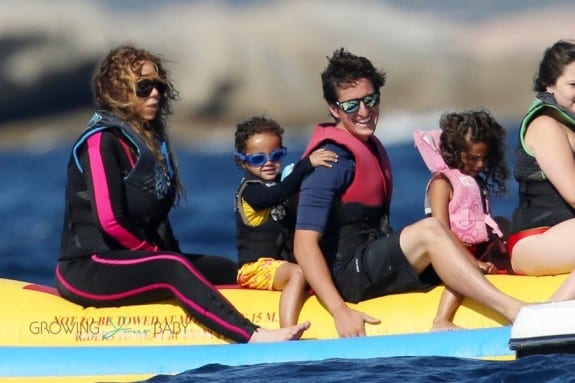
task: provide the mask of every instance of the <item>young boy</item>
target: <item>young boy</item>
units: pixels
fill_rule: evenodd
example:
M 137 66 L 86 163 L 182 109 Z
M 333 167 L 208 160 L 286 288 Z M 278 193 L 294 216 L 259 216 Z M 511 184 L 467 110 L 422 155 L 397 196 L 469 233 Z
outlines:
M 316 151 L 296 164 L 290 174 L 280 181 L 281 161 L 288 152 L 282 143 L 283 128 L 275 121 L 261 117 L 254 117 L 237 125 L 235 136 L 235 160 L 238 167 L 246 170 L 237 192 L 235 200 L 236 230 L 236 239 L 239 267 L 237 282 L 242 287 L 271 290 L 282 290 L 279 311 L 281 328 L 297 323 L 297 319 L 305 298 L 306 282 L 300 267 L 296 264 L 293 254 L 293 237 L 296 210 L 295 197 L 304 176 L 320 165 L 330 167 L 330 163 L 338 161 L 335 153 L 322 149 Z

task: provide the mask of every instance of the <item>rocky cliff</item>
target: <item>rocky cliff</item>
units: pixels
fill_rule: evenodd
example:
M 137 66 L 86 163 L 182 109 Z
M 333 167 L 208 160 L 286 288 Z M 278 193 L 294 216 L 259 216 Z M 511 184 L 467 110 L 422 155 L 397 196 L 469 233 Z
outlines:
M 416 11 L 398 7 L 383 1 L 342 1 L 338 0 L 245 2 L 242 6 L 221 2 L 169 1 L 151 7 L 150 2 L 122 1 L 123 7 L 113 6 L 114 2 L 78 0 L 28 0 L 24 2 L 0 1 L 0 127 L 35 118 L 43 118 L 90 107 L 89 80 L 93 66 L 115 44 L 132 42 L 162 54 L 166 58 L 182 97 L 173 117 L 178 129 L 203 129 L 206 125 L 228 127 L 237 121 L 255 114 L 266 114 L 286 125 L 305 126 L 328 117 L 322 98 L 319 75 L 326 63 L 326 57 L 340 46 L 367 57 L 388 73 L 388 83 L 383 90 L 383 113 L 416 113 L 481 106 L 491 109 L 498 118 L 514 118 L 522 113 L 532 97 L 531 82 L 544 48 L 560 38 L 574 38 L 575 6 L 529 8 L 497 13 L 472 21 L 453 18 L 442 9 L 427 8 Z

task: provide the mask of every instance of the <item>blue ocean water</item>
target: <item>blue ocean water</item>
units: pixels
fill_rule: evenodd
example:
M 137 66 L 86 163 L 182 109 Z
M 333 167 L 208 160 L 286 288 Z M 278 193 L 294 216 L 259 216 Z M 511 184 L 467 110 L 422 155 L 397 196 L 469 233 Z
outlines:
M 176 376 L 156 376 L 149 381 L 170 383 L 247 381 L 256 382 L 339 382 L 357 380 L 373 382 L 386 381 L 431 382 L 543 382 L 560 382 L 575 381 L 571 376 L 575 371 L 575 357 L 562 355 L 532 357 L 510 362 L 495 362 L 436 357 L 385 358 L 369 360 L 332 360 L 304 363 L 288 363 L 235 367 L 212 365 L 184 372 Z M 64 199 L 65 171 L 71 142 L 62 142 L 0 151 L 0 166 L 3 182 L 0 190 L 0 277 L 53 285 L 53 271 L 58 253 Z M 234 238 L 233 195 L 242 174 L 232 163 L 230 142 L 190 149 L 177 148 L 177 154 L 188 196 L 172 214 L 173 226 L 182 248 L 190 252 L 218 254 L 235 259 Z M 394 197 L 392 207 L 392 225 L 400 227 L 421 218 L 424 190 L 429 174 L 410 141 L 387 146 L 394 173 Z M 510 217 L 516 198 L 516 188 L 513 182 L 509 182 L 510 192 L 505 198 L 494 199 L 492 207 L 495 214 Z M 287 142 L 289 152 L 286 164 L 296 159 L 303 150 L 304 140 Z M 508 132 L 508 149 L 515 148 L 515 134 Z
M 0 151 L 0 165 L 4 181 L 0 189 L 0 276 L 52 285 L 54 265 L 59 251 L 60 230 L 62 225 L 66 168 L 71 142 L 52 142 L 46 145 L 40 144 Z M 235 259 L 234 234 L 233 197 L 242 174 L 232 161 L 232 141 L 175 149 L 188 197 L 171 213 L 172 225 L 183 249 L 190 252 L 218 254 Z M 391 209 L 391 219 L 393 227 L 400 227 L 422 218 L 424 193 L 429 173 L 411 141 L 386 145 L 394 173 L 394 196 Z M 493 198 L 492 209 L 496 215 L 510 216 L 516 199 L 515 182 L 507 182 L 510 192 L 504 198 Z M 305 140 L 301 138 L 286 143 L 289 152 L 284 164 L 297 161 L 304 148 Z M 515 148 L 515 134 L 508 133 L 508 148 Z
M 407 357 L 379 358 L 362 360 L 334 359 L 316 362 L 308 362 L 254 365 L 247 367 L 234 367 L 218 365 L 208 365 L 173 376 L 160 375 L 146 381 L 148 382 L 193 383 L 206 382 L 216 383 L 235 382 L 266 383 L 270 382 L 281 383 L 290 382 L 309 383 L 370 382 L 450 383 L 454 382 L 467 383 L 510 383 L 575 382 L 575 357 L 568 355 L 547 355 L 526 357 L 515 361 L 486 361 L 439 357 Z

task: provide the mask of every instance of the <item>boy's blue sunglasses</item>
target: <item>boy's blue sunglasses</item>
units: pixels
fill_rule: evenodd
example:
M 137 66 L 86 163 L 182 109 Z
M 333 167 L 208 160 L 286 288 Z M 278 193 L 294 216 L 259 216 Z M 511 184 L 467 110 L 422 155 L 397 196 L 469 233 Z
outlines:
M 336 104 L 339 107 L 347 114 L 354 113 L 358 111 L 362 101 L 367 108 L 371 108 L 379 104 L 380 96 L 378 92 L 374 92 L 374 93 L 367 95 L 362 98 L 353 99 L 345 101 L 337 101 Z
M 282 146 L 281 148 L 273 150 L 269 155 L 264 153 L 256 153 L 247 155 L 236 151 L 233 154 L 241 160 L 245 162 L 249 165 L 258 167 L 264 165 L 267 161 L 276 162 L 281 161 L 287 154 L 287 148 Z

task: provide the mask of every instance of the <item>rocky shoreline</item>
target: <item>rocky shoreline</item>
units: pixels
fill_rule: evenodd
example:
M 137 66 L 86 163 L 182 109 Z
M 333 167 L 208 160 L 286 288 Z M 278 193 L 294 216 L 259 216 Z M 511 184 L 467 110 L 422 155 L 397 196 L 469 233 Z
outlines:
M 575 38 L 572 26 L 575 10 L 574 6 L 552 7 L 548 1 L 538 9 L 525 6 L 525 10 L 497 14 L 472 23 L 451 19 L 437 10 L 413 12 L 382 1 L 364 2 L 360 8 L 354 1 L 318 0 L 313 2 L 269 1 L 236 8 L 213 2 L 169 2 L 136 11 L 103 6 L 96 1 L 65 1 L 66 7 L 53 7 L 50 1 L 28 0 L 25 8 L 17 2 L 0 2 L 0 56 L 2 60 L 0 103 L 0 147 L 59 139 L 79 132 L 90 114 L 89 77 L 94 64 L 115 44 L 132 42 L 162 54 L 168 61 L 182 100 L 175 107 L 171 124 L 174 135 L 186 141 L 226 138 L 235 123 L 254 115 L 267 115 L 285 126 L 305 126 L 329 118 L 321 95 L 320 74 L 333 50 L 343 47 L 367 57 L 389 74 L 382 96 L 382 114 L 401 113 L 418 115 L 438 110 L 456 110 L 480 107 L 488 108 L 498 120 L 512 119 L 522 114 L 532 100 L 531 82 L 544 48 L 560 38 Z M 86 23 L 80 15 L 90 14 L 93 23 Z M 116 25 L 122 25 L 122 33 L 117 33 Z M 148 25 L 166 26 L 152 29 Z

